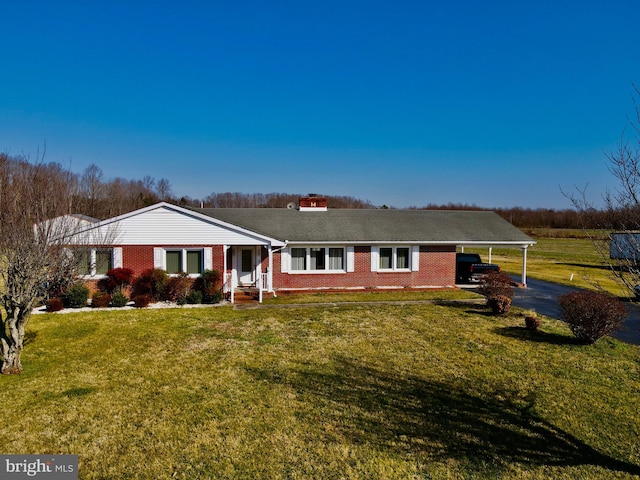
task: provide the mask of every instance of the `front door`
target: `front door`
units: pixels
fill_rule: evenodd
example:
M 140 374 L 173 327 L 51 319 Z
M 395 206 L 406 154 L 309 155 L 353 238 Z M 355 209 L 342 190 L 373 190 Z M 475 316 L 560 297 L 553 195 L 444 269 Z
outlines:
M 254 248 L 240 248 L 238 258 L 238 282 L 242 286 L 255 284 L 255 273 Z

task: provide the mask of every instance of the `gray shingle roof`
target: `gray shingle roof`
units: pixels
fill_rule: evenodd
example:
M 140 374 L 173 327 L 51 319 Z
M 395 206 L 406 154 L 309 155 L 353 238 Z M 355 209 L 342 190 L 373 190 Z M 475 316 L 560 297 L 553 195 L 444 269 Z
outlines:
M 298 243 L 354 243 L 371 244 L 380 243 L 449 244 L 528 245 L 536 243 L 528 236 L 495 213 L 488 211 L 409 210 L 377 209 L 331 209 L 327 211 L 301 211 L 294 209 L 262 208 L 211 208 L 193 210 L 203 214 L 275 239 Z

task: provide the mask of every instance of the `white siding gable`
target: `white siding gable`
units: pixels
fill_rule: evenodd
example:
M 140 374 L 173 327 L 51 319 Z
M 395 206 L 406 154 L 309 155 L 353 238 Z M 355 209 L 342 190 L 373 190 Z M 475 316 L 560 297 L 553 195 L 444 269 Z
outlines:
M 203 244 L 266 245 L 270 242 L 265 238 L 258 235 L 251 235 L 251 232 L 225 224 L 214 219 L 205 218 L 180 209 L 173 209 L 163 205 L 152 209 L 143 209 L 136 213 L 119 217 L 110 222 L 102 222 L 99 228 L 104 231 L 103 235 L 115 236 L 114 244 L 123 245 L 186 245 Z

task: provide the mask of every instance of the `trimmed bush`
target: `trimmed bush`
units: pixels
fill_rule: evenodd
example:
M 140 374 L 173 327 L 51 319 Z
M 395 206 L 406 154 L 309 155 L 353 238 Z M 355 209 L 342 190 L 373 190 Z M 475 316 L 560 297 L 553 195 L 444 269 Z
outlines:
M 486 297 L 488 302 L 490 298 L 499 297 L 506 297 L 512 300 L 514 293 L 513 282 L 509 275 L 503 272 L 490 272 L 483 277 L 478 288 L 478 293 Z
M 174 302 L 180 305 L 187 303 L 187 297 L 189 294 L 193 281 L 188 274 L 183 272 L 181 273 L 170 277 L 167 282 L 166 286 L 165 293 L 162 299 L 167 301 Z
M 68 307 L 73 308 L 81 308 L 87 306 L 87 302 L 89 295 L 89 288 L 81 284 L 77 284 L 71 286 L 66 293 L 66 303 Z
M 496 295 L 488 299 L 488 305 L 491 309 L 494 314 L 499 315 L 505 314 L 509 312 L 511 304 L 511 298 L 503 295 Z
M 126 295 L 122 292 L 115 292 L 111 297 L 111 305 L 112 307 L 116 307 L 118 308 L 126 306 L 128 302 L 128 299 Z
M 186 302 L 189 304 L 202 304 L 203 302 L 203 295 L 201 291 L 194 290 L 189 293 L 186 298 Z
M 135 302 L 135 296 L 144 295 L 149 295 L 153 301 L 158 301 L 163 299 L 165 294 L 167 282 L 169 277 L 165 271 L 161 269 L 147 269 L 140 274 L 132 283 L 132 290 L 131 295 Z
M 534 331 L 538 329 L 540 325 L 540 322 L 538 318 L 534 315 L 526 315 L 525 318 L 525 328 L 529 330 L 533 330 Z
M 63 301 L 59 298 L 55 297 L 50 299 L 46 301 L 46 310 L 49 312 L 55 312 L 63 310 L 64 306 Z
M 214 304 L 222 302 L 223 296 L 222 292 L 218 290 L 209 295 L 206 299 L 202 299 L 205 303 Z
M 221 287 L 220 283 L 222 276 L 218 270 L 205 270 L 201 275 L 201 276 L 195 279 L 192 286 L 192 291 L 198 291 L 202 293 L 202 303 L 209 304 L 214 303 L 218 303 L 222 297 L 218 296 Z
M 133 279 L 133 270 L 126 268 L 115 268 L 107 271 L 107 278 L 101 279 L 98 283 L 98 288 L 111 294 L 122 290 L 132 283 Z
M 105 292 L 96 292 L 92 295 L 92 299 L 91 306 L 94 308 L 104 308 L 108 307 L 111 301 L 111 295 Z
M 133 299 L 135 308 L 136 307 L 141 308 L 148 307 L 148 306 L 151 302 L 152 298 L 150 294 L 140 294 L 142 295 L 136 295 Z
M 607 294 L 587 291 L 579 291 L 559 296 L 558 301 L 560 306 L 562 319 L 566 322 L 574 335 L 581 341 L 587 344 L 592 344 L 602 337 L 613 333 L 620 328 L 628 313 L 625 305 L 617 298 Z

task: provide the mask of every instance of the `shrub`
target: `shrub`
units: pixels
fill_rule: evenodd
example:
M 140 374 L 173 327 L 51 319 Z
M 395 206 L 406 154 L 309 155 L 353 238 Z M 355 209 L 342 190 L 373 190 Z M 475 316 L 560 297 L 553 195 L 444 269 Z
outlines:
M 540 321 L 534 314 L 530 314 L 525 316 L 525 328 L 529 330 L 537 330 L 540 325 Z
M 222 297 L 220 293 L 220 283 L 222 276 L 218 270 L 205 270 L 200 277 L 195 280 L 192 287 L 194 291 L 200 291 L 202 294 L 202 303 L 219 303 Z
M 128 299 L 126 295 L 122 292 L 117 292 L 112 295 L 111 300 L 111 306 L 114 307 L 123 307 L 127 305 L 128 301 Z
M 482 278 L 478 290 L 479 293 L 486 297 L 488 302 L 490 298 L 501 296 L 509 298 L 511 300 L 514 294 L 513 282 L 509 276 L 509 275 L 503 272 L 490 272 Z
M 63 310 L 64 307 L 63 302 L 60 298 L 56 297 L 50 299 L 46 301 L 46 310 L 49 312 L 55 312 Z
M 165 270 L 159 269 L 147 269 L 140 274 L 132 283 L 132 297 L 134 300 L 137 295 L 149 295 L 153 301 L 158 301 L 164 298 L 168 276 Z
M 131 285 L 133 278 L 133 270 L 126 268 L 115 268 L 107 271 L 107 278 L 101 279 L 98 283 L 98 288 L 112 294 L 115 292 L 122 291 L 126 286 Z
M 218 290 L 214 292 L 210 295 L 206 301 L 204 299 L 202 300 L 206 303 L 214 304 L 222 302 L 223 296 L 222 292 Z
M 511 298 L 507 296 L 501 295 L 497 295 L 489 298 L 488 300 L 488 304 L 494 314 L 498 315 L 505 314 L 510 310 L 511 302 Z
M 187 303 L 192 304 L 202 304 L 203 302 L 203 295 L 201 291 L 193 290 L 187 295 L 186 299 Z
M 147 307 L 151 302 L 152 298 L 150 294 L 142 294 L 140 295 L 136 295 L 133 299 L 135 308 L 136 307 L 142 308 Z
M 617 298 L 607 294 L 594 292 L 581 291 L 559 296 L 558 301 L 560 306 L 562 319 L 566 322 L 574 335 L 581 341 L 587 344 L 593 344 L 600 338 L 616 331 L 622 324 L 628 313 L 624 304 Z
M 66 293 L 66 304 L 71 308 L 77 308 L 86 307 L 89 294 L 89 289 L 85 286 L 81 284 L 77 284 L 71 286 Z
M 185 304 L 193 282 L 189 275 L 183 272 L 169 278 L 166 285 L 165 293 L 163 297 L 163 300 L 174 302 L 181 304 Z
M 111 301 L 111 295 L 105 292 L 95 292 L 92 296 L 91 306 L 95 308 L 104 308 L 108 307 Z

